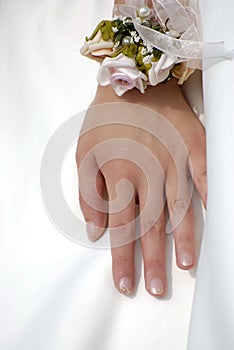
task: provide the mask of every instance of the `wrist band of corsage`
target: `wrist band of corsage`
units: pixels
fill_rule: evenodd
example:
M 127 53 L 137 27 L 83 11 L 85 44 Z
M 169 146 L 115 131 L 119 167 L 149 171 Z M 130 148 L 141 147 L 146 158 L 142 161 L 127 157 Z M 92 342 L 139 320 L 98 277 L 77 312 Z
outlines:
M 201 69 L 202 47 L 202 43 L 200 40 L 200 30 L 198 12 L 195 0 L 149 0 L 151 1 L 132 0 L 126 1 L 124 5 L 116 5 L 114 9 L 114 16 L 112 20 L 104 20 L 99 23 L 91 36 L 86 38 L 86 41 L 80 51 L 84 55 L 101 62 L 97 79 L 99 84 L 103 86 L 111 85 L 118 96 L 122 96 L 125 92 L 134 88 L 139 89 L 143 94 L 148 85 L 155 86 L 161 82 L 165 82 L 173 77 L 177 79 L 179 84 L 183 84 L 194 71 L 196 69 Z

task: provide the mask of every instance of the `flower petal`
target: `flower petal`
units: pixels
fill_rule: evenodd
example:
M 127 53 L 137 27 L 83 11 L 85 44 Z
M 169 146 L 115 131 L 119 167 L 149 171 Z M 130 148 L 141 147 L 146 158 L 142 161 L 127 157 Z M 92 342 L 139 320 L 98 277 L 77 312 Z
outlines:
M 98 83 L 103 86 L 110 85 L 110 83 L 118 96 L 122 96 L 126 91 L 130 90 L 136 86 L 143 94 L 145 92 L 143 80 L 147 81 L 149 78 L 136 67 L 135 59 L 127 57 L 121 54 L 113 58 L 106 57 L 103 61 L 100 67 L 98 74 Z M 119 75 L 122 79 L 117 79 Z
M 174 63 L 174 59 L 173 59 L 165 54 L 163 54 L 157 62 L 152 62 L 152 66 L 148 73 L 150 85 L 154 86 L 165 80 L 167 78 Z

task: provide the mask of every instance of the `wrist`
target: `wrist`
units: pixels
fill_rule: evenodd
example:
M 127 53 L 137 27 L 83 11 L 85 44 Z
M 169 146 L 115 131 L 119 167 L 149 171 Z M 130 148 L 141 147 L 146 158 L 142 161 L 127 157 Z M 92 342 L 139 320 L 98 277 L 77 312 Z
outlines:
M 124 102 L 142 105 L 147 106 L 153 108 L 158 108 L 160 105 L 162 109 L 167 107 L 172 100 L 176 107 L 176 105 L 181 107 L 181 102 L 185 103 L 180 87 L 177 83 L 177 79 L 173 78 L 164 83 L 161 83 L 155 86 L 150 86 L 146 89 L 143 95 L 139 90 L 135 89 L 129 90 L 121 97 L 117 96 L 113 89 L 110 85 L 106 86 L 98 86 L 96 94 L 94 99 L 92 105 L 115 102 Z

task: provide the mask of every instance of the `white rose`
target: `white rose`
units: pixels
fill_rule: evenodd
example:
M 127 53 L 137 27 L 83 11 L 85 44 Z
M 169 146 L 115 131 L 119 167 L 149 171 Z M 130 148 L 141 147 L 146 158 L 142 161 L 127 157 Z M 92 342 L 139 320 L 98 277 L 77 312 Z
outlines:
M 118 96 L 122 96 L 125 92 L 134 88 L 135 87 L 140 90 L 141 94 L 145 92 L 144 83 L 148 80 L 147 76 L 143 73 L 137 68 L 135 63 L 135 59 L 126 57 L 123 53 L 114 58 L 105 58 L 102 63 L 99 70 L 98 75 L 98 83 L 103 86 L 106 86 L 111 84 L 115 92 Z
M 149 80 L 150 85 L 154 86 L 165 80 L 168 76 L 170 72 L 170 71 L 174 64 L 174 60 L 165 54 L 162 54 L 159 60 L 160 61 L 152 62 L 152 66 L 148 72 Z
M 80 53 L 85 56 L 87 56 L 91 55 L 95 57 L 100 57 L 110 56 L 114 51 L 113 47 L 114 45 L 112 41 L 110 40 L 106 41 L 102 39 L 101 31 L 98 31 L 98 32 L 95 37 L 91 40 L 88 40 L 83 46 L 80 50 Z
M 181 85 L 182 85 L 194 71 L 194 69 L 190 68 L 188 68 L 187 62 L 183 62 L 178 65 L 177 65 L 172 69 L 172 73 L 173 77 L 177 78 L 178 80 L 178 84 Z

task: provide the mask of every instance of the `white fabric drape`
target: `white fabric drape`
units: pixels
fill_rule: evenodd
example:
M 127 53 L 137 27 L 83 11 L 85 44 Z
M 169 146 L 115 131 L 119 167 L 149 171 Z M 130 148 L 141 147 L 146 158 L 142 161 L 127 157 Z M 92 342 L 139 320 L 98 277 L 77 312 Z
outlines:
M 189 343 L 188 350 L 207 349 L 226 349 L 230 350 L 234 348 L 234 337 L 233 333 L 234 325 L 234 277 L 233 273 L 234 261 L 233 247 L 234 243 L 233 226 L 234 204 L 233 200 L 234 192 L 234 162 L 233 158 L 234 104 L 234 60 L 226 60 L 204 71 L 204 85 L 208 162 L 208 209 L 202 249 L 200 258 L 194 303 L 191 321 Z M 234 8 L 234 1 L 228 0 L 222 5 L 218 0 L 211 1 L 200 1 L 203 26 L 204 41 L 220 41 L 224 40 L 227 50 L 232 50 L 234 46 L 234 29 L 230 22 Z
M 0 0 L 0 149 L 1 161 L 0 182 L 1 194 L 0 203 L 1 227 L 0 260 L 0 348 L 4 350 L 91 350 L 124 350 L 131 349 L 140 350 L 145 347 L 149 350 L 186 350 L 195 281 L 195 270 L 191 273 L 179 270 L 175 265 L 172 237 L 168 235 L 168 274 L 169 292 L 165 300 L 155 299 L 146 293 L 142 273 L 142 262 L 139 241 L 136 247 L 137 286 L 134 298 L 127 298 L 116 291 L 112 282 L 110 250 L 91 249 L 74 243 L 61 235 L 51 222 L 44 209 L 40 193 L 40 164 L 43 152 L 51 136 L 64 121 L 87 108 L 95 93 L 97 64 L 80 56 L 78 51 L 86 35 L 90 33 L 99 20 L 110 17 L 113 4 L 108 0 L 83 2 L 79 0 L 7 0 Z M 233 165 L 227 151 L 232 145 L 231 93 L 232 81 L 230 73 L 234 62 L 225 62 L 205 72 L 206 108 L 208 121 L 210 189 L 208 219 L 199 272 L 190 336 L 190 349 L 219 350 L 223 333 L 216 332 L 222 322 L 228 330 L 232 322 L 231 306 L 233 291 L 231 284 L 231 219 L 232 215 L 231 188 L 226 185 L 233 183 Z M 77 202 L 75 181 L 76 175 L 73 147 L 64 164 L 63 183 L 65 195 L 71 207 L 75 208 Z M 202 229 L 201 208 L 198 202 L 196 206 L 198 246 Z M 212 27 L 212 20 L 207 13 L 207 29 Z M 210 0 L 210 5 L 204 5 L 204 13 L 215 2 Z M 201 338 L 199 346 L 194 345 L 197 337 Z M 222 27 L 228 26 L 223 16 Z M 209 40 L 216 39 L 206 33 Z M 218 15 L 218 7 L 212 11 Z M 210 343 L 211 333 L 214 338 Z M 202 315 L 203 322 L 198 321 Z M 226 284 L 230 289 L 222 286 Z M 224 30 L 223 35 L 229 32 Z

